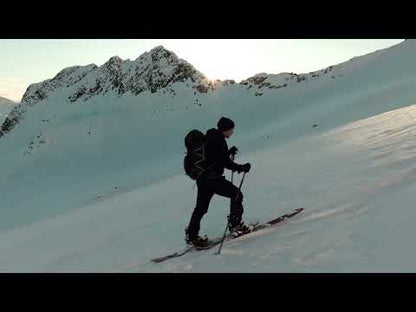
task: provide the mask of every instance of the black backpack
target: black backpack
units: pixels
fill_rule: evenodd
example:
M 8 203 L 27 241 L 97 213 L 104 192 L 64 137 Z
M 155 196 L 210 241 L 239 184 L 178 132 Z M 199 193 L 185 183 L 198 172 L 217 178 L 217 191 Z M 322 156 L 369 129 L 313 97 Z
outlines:
M 185 146 L 187 151 L 186 155 L 184 159 L 184 165 L 185 173 L 193 180 L 197 180 L 201 174 L 205 172 L 207 168 L 207 161 L 205 155 L 206 138 L 204 134 L 198 130 L 192 130 L 186 135 L 185 140 Z

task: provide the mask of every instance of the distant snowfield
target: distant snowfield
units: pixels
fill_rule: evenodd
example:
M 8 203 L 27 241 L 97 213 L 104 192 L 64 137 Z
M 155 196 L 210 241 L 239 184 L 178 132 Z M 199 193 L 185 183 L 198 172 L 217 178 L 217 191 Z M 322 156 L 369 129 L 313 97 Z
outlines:
M 1 203 L 0 222 L 0 271 L 5 272 L 416 272 L 416 262 L 414 221 L 416 189 L 415 141 L 416 129 L 416 66 L 413 61 L 416 45 L 412 40 L 399 45 L 333 68 L 340 78 L 318 80 L 278 90 L 265 90 L 262 96 L 254 96 L 253 92 L 234 86 L 199 96 L 199 104 L 178 86 L 177 97 L 144 95 L 119 99 L 108 96 L 82 104 L 66 104 L 58 95 L 31 108 L 24 121 L 0 140 Z M 183 136 L 192 128 L 207 129 L 214 126 L 220 116 L 228 116 L 236 122 L 235 135 L 227 142 L 240 148 L 236 162 L 252 162 L 252 170 L 246 177 L 243 187 L 246 222 L 265 221 L 304 206 L 305 212 L 262 235 L 255 235 L 225 244 L 220 255 L 214 255 L 216 249 L 186 255 L 160 264 L 152 264 L 149 260 L 184 247 L 184 231 L 195 205 L 196 189 L 183 172 Z M 230 203 L 222 197 L 214 197 L 201 225 L 201 233 L 211 237 L 222 236 Z M 242 175 L 236 175 L 235 184 L 240 181 Z
M 0 103 L 0 124 L 2 124 L 6 118 L 8 114 L 12 109 L 14 105 L 12 104 L 4 104 Z

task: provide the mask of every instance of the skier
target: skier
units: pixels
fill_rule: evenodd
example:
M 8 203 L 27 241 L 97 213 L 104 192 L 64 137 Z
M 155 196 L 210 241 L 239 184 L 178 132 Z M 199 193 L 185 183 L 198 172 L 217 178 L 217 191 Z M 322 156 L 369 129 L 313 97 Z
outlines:
M 237 164 L 230 159 L 230 155 L 235 155 L 239 149 L 234 146 L 229 150 L 225 139 L 230 138 L 234 131 L 234 122 L 228 118 L 222 117 L 217 124 L 217 129 L 213 128 L 207 131 L 206 136 L 206 149 L 205 153 L 208 163 L 206 171 L 197 178 L 197 189 L 198 187 L 196 206 L 191 217 L 189 224 L 185 231 L 187 243 L 196 247 L 203 247 L 208 245 L 208 238 L 199 236 L 200 224 L 203 215 L 207 213 L 210 202 L 214 194 L 229 198 L 231 199 L 229 220 L 229 229 L 232 234 L 241 234 L 246 233 L 251 229 L 242 222 L 243 207 L 242 203 L 243 199 L 243 195 L 240 190 L 223 176 L 224 168 L 234 171 L 241 172 L 249 172 L 251 168 L 251 164 L 247 163 L 243 165 Z

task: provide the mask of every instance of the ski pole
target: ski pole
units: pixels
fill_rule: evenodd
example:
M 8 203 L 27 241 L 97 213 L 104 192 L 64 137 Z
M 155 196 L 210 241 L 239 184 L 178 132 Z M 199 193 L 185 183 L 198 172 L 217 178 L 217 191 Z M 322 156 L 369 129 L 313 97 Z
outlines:
M 220 253 L 222 246 L 226 233 L 227 229 L 229 225 L 229 220 L 227 217 L 227 224 L 222 238 L 220 247 L 218 252 L 216 253 L 219 254 L 220 254 Z M 234 170 L 232 170 L 231 179 L 231 183 L 233 183 L 233 176 Z M 234 162 L 235 156 L 235 155 L 232 155 L 232 159 Z M 232 199 L 230 200 L 230 204 L 231 206 Z
M 233 176 L 234 170 L 232 170 L 231 179 L 231 183 L 233 183 Z M 234 153 L 232 156 L 232 160 L 234 161 L 235 157 Z
M 219 249 L 217 253 L 215 254 L 220 254 L 224 240 L 225 240 L 225 236 L 230 222 L 229 218 L 226 219 L 228 219 L 226 227 L 223 235 Z M 237 195 L 235 199 L 235 201 L 237 200 L 240 193 L 241 188 L 246 174 L 246 172 L 244 172 L 242 180 L 241 180 Z

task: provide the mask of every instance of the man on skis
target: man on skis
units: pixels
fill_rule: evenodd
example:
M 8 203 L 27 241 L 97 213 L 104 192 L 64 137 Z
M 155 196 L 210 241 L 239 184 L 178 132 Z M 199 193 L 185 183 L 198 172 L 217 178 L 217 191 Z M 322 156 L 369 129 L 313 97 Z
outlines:
M 224 168 L 234 171 L 241 172 L 249 172 L 251 168 L 250 162 L 243 165 L 234 163 L 230 158 L 230 155 L 235 155 L 238 149 L 234 146 L 229 150 L 225 139 L 230 138 L 234 131 L 234 122 L 227 118 L 223 117 L 218 121 L 217 128 L 213 128 L 207 131 L 206 136 L 205 154 L 207 162 L 206 170 L 195 180 L 198 188 L 196 206 L 191 217 L 189 224 L 186 230 L 186 242 L 196 247 L 205 247 L 208 243 L 208 238 L 199 236 L 200 224 L 202 217 L 207 213 L 210 202 L 214 194 L 229 198 L 231 199 L 230 208 L 230 213 L 228 217 L 230 233 L 237 235 L 247 233 L 250 229 L 242 221 L 243 207 L 242 203 L 243 199 L 243 195 L 240 190 L 223 176 Z

